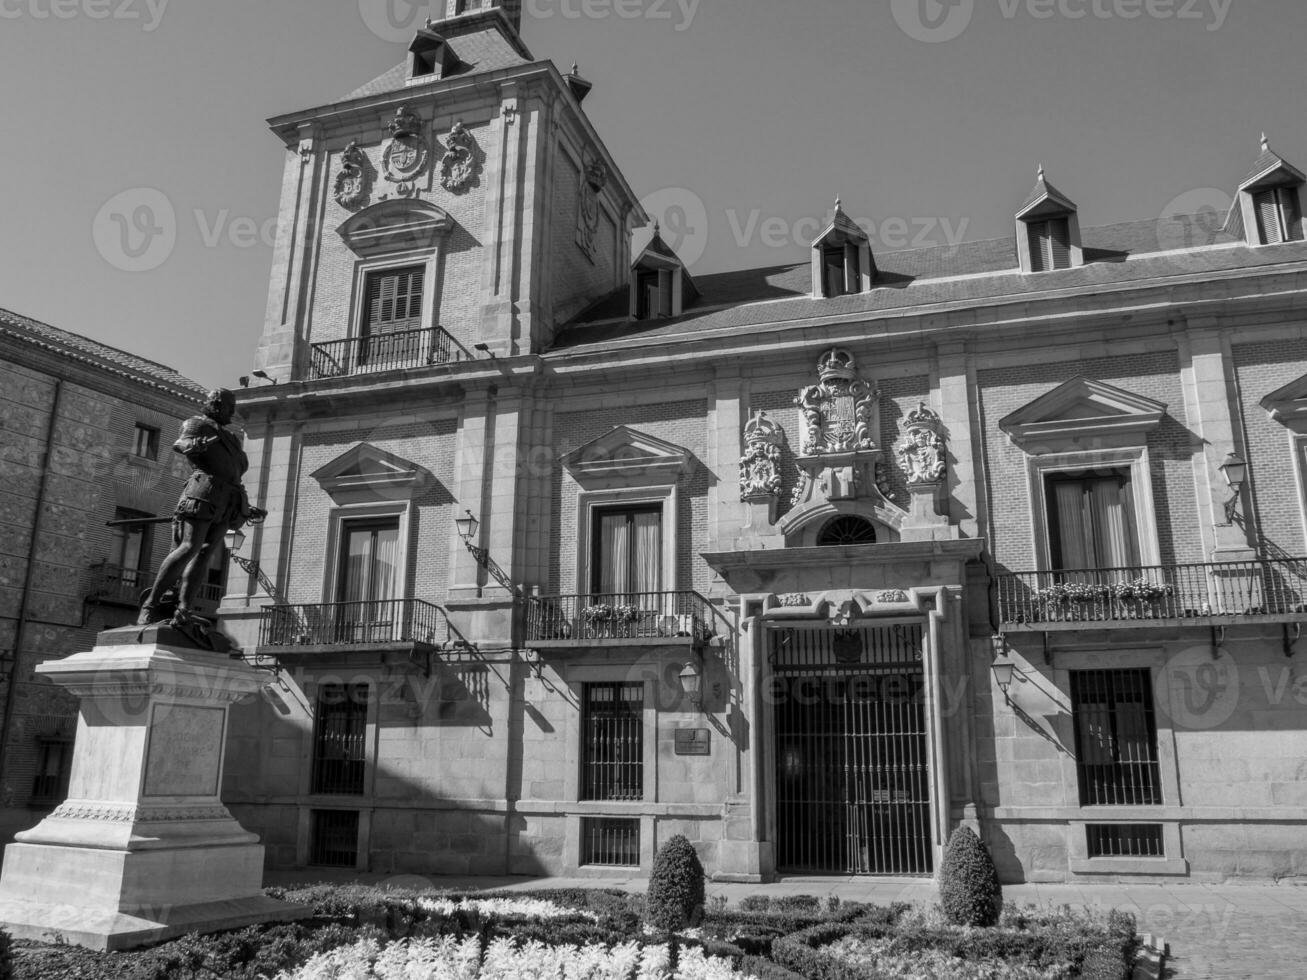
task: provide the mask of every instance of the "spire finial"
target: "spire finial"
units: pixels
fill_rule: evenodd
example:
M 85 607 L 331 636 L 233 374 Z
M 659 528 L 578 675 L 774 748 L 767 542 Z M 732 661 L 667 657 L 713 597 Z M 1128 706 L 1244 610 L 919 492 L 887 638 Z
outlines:
M 1264 151 L 1269 151 L 1269 139 L 1267 134 L 1264 130 L 1261 136 L 1261 146 Z
M 656 219 L 654 224 L 653 237 L 660 237 L 660 222 Z
M 579 74 L 579 67 L 578 63 L 574 62 L 571 68 L 571 74 L 575 76 Z
M 835 201 L 835 210 L 842 210 L 842 200 L 841 196 L 837 194 Z
M 1038 180 L 1043 181 L 1045 180 L 1045 167 L 1041 162 L 1038 167 L 1038 172 L 1037 176 Z

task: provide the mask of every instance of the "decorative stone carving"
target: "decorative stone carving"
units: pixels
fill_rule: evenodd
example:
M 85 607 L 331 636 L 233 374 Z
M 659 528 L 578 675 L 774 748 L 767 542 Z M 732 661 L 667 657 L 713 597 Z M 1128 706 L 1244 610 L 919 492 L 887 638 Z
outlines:
M 904 590 L 884 590 L 876 594 L 876 601 L 879 603 L 900 603 L 909 601 L 909 596 Z
M 881 394 L 858 377 L 852 353 L 840 348 L 833 348 L 822 356 L 818 361 L 819 384 L 803 388 L 794 402 L 803 412 L 806 429 L 802 445 L 804 455 L 878 449 L 874 431 L 874 408 Z
M 445 140 L 446 150 L 440 161 L 440 183 L 443 188 L 453 193 L 461 193 L 474 186 L 481 171 L 480 152 L 474 138 L 464 127 L 462 120 L 457 120 Z
M 599 229 L 601 208 L 599 198 L 609 178 L 608 169 L 603 160 L 591 152 L 587 152 L 584 160 L 579 192 L 580 204 L 578 211 L 577 243 L 589 258 L 593 259 L 597 251 L 597 238 Z
M 334 196 L 338 203 L 347 208 L 353 210 L 363 207 L 367 202 L 371 187 L 368 161 L 356 141 L 352 141 L 342 153 L 341 169 L 336 179 Z
M 405 184 L 414 180 L 424 171 L 428 158 L 428 148 L 421 134 L 422 124 L 418 115 L 406 106 L 400 106 L 388 127 L 389 139 L 382 153 L 383 168 L 386 179 L 394 183 Z
M 802 607 L 811 605 L 811 599 L 807 594 L 799 593 L 780 595 L 780 603 L 782 607 Z
M 946 471 L 945 446 L 941 433 L 943 428 L 941 418 L 922 401 L 918 408 L 909 413 L 904 425 L 906 435 L 896 451 L 899 462 L 907 477 L 907 485 L 938 483 L 944 479 Z
M 781 450 L 786 435 L 780 425 L 768 418 L 765 411 L 760 410 L 755 412 L 745 426 L 744 435 L 746 450 L 740 461 L 740 498 L 745 501 L 761 498 L 778 497 L 781 492 L 782 482 L 780 470 Z

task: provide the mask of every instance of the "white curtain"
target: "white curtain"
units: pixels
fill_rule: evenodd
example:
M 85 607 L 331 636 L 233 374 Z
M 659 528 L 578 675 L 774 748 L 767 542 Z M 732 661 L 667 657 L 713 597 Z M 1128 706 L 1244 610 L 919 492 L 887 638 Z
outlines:
M 1118 568 L 1135 565 L 1138 560 L 1131 527 L 1128 482 L 1117 476 L 1052 483 L 1056 541 L 1060 545 L 1059 567 L 1066 570 Z
M 627 591 L 630 563 L 630 527 L 626 514 L 602 514 L 600 522 L 601 541 L 600 546 L 600 591 L 606 595 Z
M 1056 516 L 1058 540 L 1060 544 L 1060 566 L 1064 569 L 1081 569 L 1093 567 L 1093 560 L 1090 550 L 1090 536 L 1086 525 L 1083 501 L 1083 486 L 1079 482 L 1055 483 Z
M 661 514 L 656 512 L 600 514 L 600 559 L 599 592 L 613 596 L 634 596 L 661 591 Z
M 339 598 L 344 602 L 384 601 L 394 598 L 397 579 L 398 528 L 393 526 L 350 529 L 345 546 L 342 589 Z
M 655 593 L 661 591 L 661 515 L 656 512 L 635 514 L 634 521 L 635 552 L 634 556 L 632 591 L 642 593 Z

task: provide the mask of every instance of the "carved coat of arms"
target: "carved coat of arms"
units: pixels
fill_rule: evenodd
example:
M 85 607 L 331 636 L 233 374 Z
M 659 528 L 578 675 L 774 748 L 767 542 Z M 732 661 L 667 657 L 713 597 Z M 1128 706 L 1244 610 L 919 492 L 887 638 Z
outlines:
M 805 427 L 802 449 L 804 456 L 878 449 L 874 434 L 874 412 L 879 393 L 858 377 L 852 353 L 840 348 L 833 348 L 822 356 L 818 364 L 820 383 L 802 389 L 795 403 L 802 411 Z
M 447 190 L 454 193 L 460 193 L 473 186 L 480 171 L 479 149 L 472 135 L 465 129 L 462 120 L 457 120 L 445 140 L 446 150 L 440 162 L 440 184 Z
M 740 460 L 740 492 L 742 500 L 779 496 L 782 485 L 780 468 L 781 448 L 785 437 L 782 428 L 767 417 L 766 411 L 756 411 L 745 426 L 744 433 L 746 451 Z
M 943 426 L 940 417 L 922 402 L 917 409 L 908 414 L 904 426 L 906 434 L 896 453 L 898 460 L 906 475 L 908 486 L 925 483 L 936 483 L 944 479 L 946 472 L 945 445 L 941 433 Z
M 344 208 L 357 209 L 366 203 L 370 189 L 370 181 L 367 159 L 356 141 L 352 141 L 342 153 L 341 168 L 335 183 L 335 198 Z
M 421 133 L 421 119 L 408 107 L 400 106 L 388 128 L 390 137 L 382 154 L 383 169 L 387 180 L 396 183 L 407 183 L 420 176 L 426 166 L 428 158 L 428 149 Z

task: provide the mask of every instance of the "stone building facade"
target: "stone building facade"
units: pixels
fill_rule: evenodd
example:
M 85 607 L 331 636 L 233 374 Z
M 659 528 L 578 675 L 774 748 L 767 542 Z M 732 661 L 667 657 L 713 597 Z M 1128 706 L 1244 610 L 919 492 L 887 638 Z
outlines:
M 140 593 L 149 586 L 169 543 L 168 527 L 109 527 L 109 521 L 171 514 L 190 467 L 169 450 L 180 420 L 197 412 L 205 392 L 195 383 L 166 367 L 16 314 L 0 310 L 0 401 L 4 484 L 0 522 L 0 648 L 3 652 L 3 681 L 0 685 L 0 771 L 3 832 L 6 836 L 31 826 L 65 797 L 77 715 L 77 701 L 32 672 L 39 663 L 90 648 L 97 632 L 133 622 Z
M 234 571 L 222 615 L 242 644 L 280 672 L 265 701 L 241 707 L 229 744 L 226 800 L 279 866 L 348 866 L 386 873 L 610 873 L 614 866 L 648 870 L 659 842 L 684 832 L 717 878 L 753 881 L 783 873 L 931 874 L 955 825 L 978 827 L 1007 879 L 1276 877 L 1304 873 L 1307 733 L 1300 627 L 1307 614 L 1303 480 L 1307 359 L 1301 172 L 1264 147 L 1223 227 L 1154 221 L 1095 228 L 1041 173 L 1007 240 L 880 254 L 838 203 L 807 264 L 692 278 L 659 235 L 636 256 L 629 238 L 647 219 L 583 110 L 588 83 L 528 54 L 514 5 L 451 3 L 445 17 L 418 33 L 404 64 L 338 102 L 271 120 L 287 149 L 277 256 L 258 366 L 279 383 L 242 392 L 252 494 L 272 512 L 248 549 L 271 588 Z

